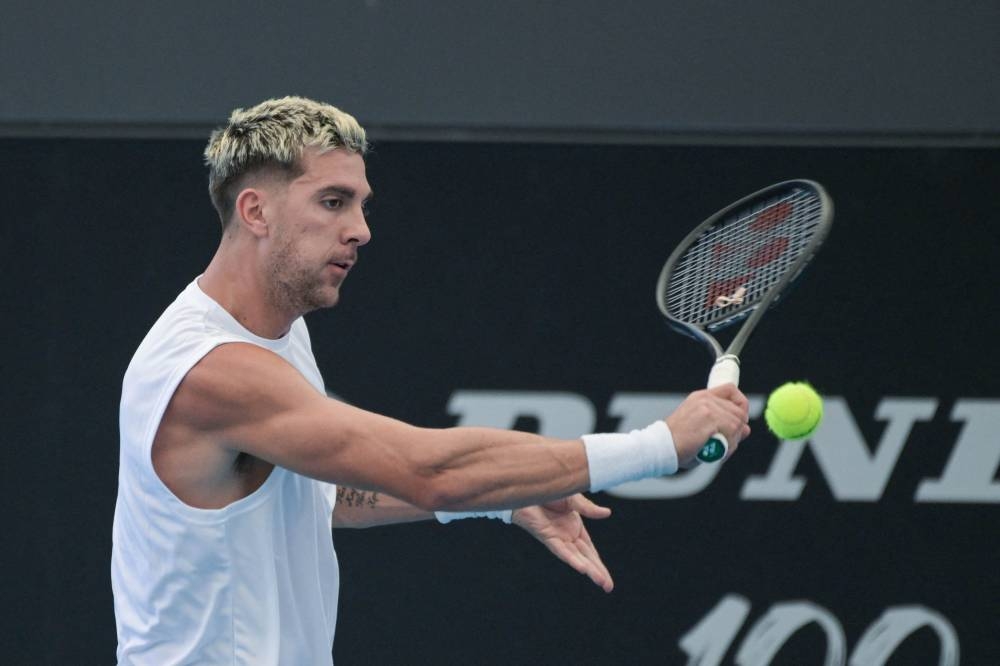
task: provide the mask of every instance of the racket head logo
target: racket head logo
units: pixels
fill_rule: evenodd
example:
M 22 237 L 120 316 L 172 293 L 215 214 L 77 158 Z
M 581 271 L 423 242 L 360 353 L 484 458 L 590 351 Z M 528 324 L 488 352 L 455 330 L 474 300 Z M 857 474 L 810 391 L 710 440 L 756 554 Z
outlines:
M 776 261 L 782 257 L 787 250 L 792 241 L 786 236 L 778 236 L 765 243 L 754 251 L 747 263 L 747 267 L 755 269 L 764 267 Z
M 794 206 L 791 202 L 785 201 L 781 201 L 771 206 L 758 213 L 756 217 L 749 225 L 749 230 L 757 232 L 762 232 L 767 231 L 777 226 L 788 219 L 794 211 Z
M 772 303 L 777 297 L 770 292 L 783 289 L 801 270 L 825 235 L 832 207 L 822 187 L 812 181 L 796 180 L 777 184 L 748 196 L 713 215 L 687 236 L 673 253 L 662 271 L 657 290 L 658 306 L 674 327 L 691 329 L 687 333 L 697 338 L 705 331 L 717 331 L 744 320 L 763 302 Z
M 791 217 L 795 208 L 793 203 L 788 201 L 780 201 L 760 211 L 746 227 L 755 236 L 761 234 L 763 242 L 748 251 L 732 244 L 722 242 L 714 244 L 711 251 L 714 266 L 721 267 L 733 263 L 731 257 L 738 259 L 745 257 L 744 268 L 754 270 L 767 266 L 780 259 L 788 249 L 792 241 L 786 236 L 772 236 L 771 232 Z M 743 305 L 747 299 L 748 287 L 756 276 L 755 271 L 740 276 L 716 281 L 708 286 L 705 308 L 709 310 Z

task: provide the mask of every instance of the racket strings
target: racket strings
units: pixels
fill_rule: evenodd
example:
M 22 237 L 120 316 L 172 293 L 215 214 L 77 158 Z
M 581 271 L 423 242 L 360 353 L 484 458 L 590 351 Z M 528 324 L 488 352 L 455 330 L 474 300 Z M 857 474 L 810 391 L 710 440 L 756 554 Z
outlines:
M 713 327 L 746 313 L 767 294 L 770 288 L 780 282 L 807 249 L 822 220 L 822 202 L 814 192 L 800 189 L 776 198 L 765 200 L 749 208 L 736 211 L 705 230 L 686 250 L 673 269 L 665 296 L 666 309 L 675 319 L 700 326 Z

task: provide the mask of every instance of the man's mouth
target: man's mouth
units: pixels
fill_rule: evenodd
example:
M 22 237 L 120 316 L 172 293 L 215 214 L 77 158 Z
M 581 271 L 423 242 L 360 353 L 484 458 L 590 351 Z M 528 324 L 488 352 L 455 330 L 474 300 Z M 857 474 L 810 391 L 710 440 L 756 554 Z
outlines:
M 332 261 L 328 263 L 335 266 L 341 269 L 346 273 L 351 269 L 355 262 L 356 261 L 350 260 L 343 261 Z

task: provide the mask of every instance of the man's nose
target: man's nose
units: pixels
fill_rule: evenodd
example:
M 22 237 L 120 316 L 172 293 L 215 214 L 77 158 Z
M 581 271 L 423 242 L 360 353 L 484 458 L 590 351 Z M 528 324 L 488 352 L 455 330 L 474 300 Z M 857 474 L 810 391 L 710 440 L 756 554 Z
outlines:
M 360 209 L 352 218 L 351 222 L 345 230 L 346 236 L 345 243 L 355 243 L 359 246 L 367 244 L 371 239 L 371 232 L 364 214 Z

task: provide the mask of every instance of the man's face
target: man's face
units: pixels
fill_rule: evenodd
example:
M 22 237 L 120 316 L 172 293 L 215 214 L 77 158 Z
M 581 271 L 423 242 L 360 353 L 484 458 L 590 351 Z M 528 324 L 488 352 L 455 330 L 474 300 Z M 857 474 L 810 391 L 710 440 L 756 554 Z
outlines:
M 264 204 L 264 212 L 268 222 L 269 236 L 261 248 L 266 254 L 263 261 L 268 294 L 273 304 L 283 310 L 297 314 L 335 305 L 339 298 L 340 286 L 357 260 L 359 247 L 370 240 L 370 231 L 366 223 L 364 207 L 371 194 L 362 155 L 339 148 L 322 154 L 312 149 L 305 150 L 301 162 L 305 173 L 288 183 L 276 183 L 268 188 L 269 195 Z

